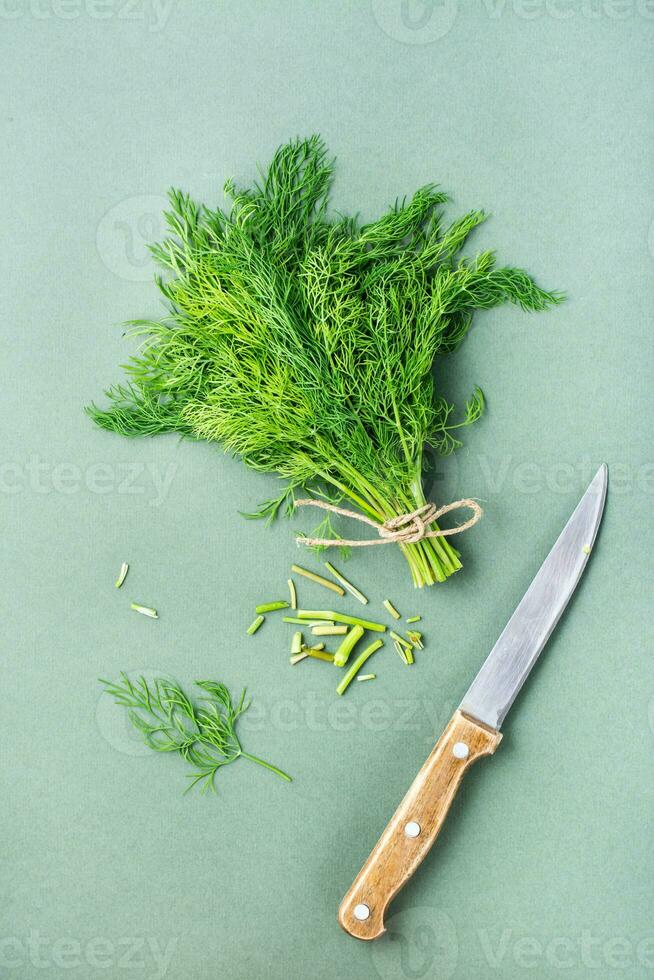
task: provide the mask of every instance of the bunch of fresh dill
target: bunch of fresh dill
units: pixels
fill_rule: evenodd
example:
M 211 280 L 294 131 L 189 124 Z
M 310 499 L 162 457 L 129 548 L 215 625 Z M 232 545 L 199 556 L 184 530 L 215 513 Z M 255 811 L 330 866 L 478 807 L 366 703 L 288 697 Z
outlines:
M 109 408 L 89 407 L 90 415 L 101 427 L 130 436 L 174 431 L 217 442 L 257 470 L 277 472 L 287 483 L 282 495 L 264 504 L 255 516 L 273 518 L 283 505 L 291 512 L 296 491 L 347 499 L 378 523 L 425 504 L 421 482 L 425 446 L 447 455 L 459 444 L 453 432 L 477 419 L 483 411 L 483 396 L 477 388 L 460 419 L 454 421 L 454 407 L 435 391 L 432 370 L 435 357 L 456 350 L 470 327 L 474 311 L 511 301 L 526 310 L 542 310 L 561 297 L 540 289 L 522 269 L 496 267 L 494 253 L 486 250 L 472 259 L 458 257 L 469 233 L 485 219 L 483 211 L 473 211 L 443 228 L 441 206 L 448 197 L 433 186 L 424 187 L 370 224 L 326 212 L 334 168 L 317 136 L 280 146 L 262 180 L 246 190 L 227 184 L 231 205 L 227 211 L 200 206 L 178 190 L 170 193 L 171 210 L 166 216 L 171 235 L 151 251 L 168 275 L 157 282 L 169 306 L 169 316 L 159 321 L 132 321 L 133 333 L 143 339 L 141 348 L 127 366 L 128 382 L 108 389 Z M 417 587 L 443 580 L 461 566 L 457 552 L 444 537 L 401 545 Z

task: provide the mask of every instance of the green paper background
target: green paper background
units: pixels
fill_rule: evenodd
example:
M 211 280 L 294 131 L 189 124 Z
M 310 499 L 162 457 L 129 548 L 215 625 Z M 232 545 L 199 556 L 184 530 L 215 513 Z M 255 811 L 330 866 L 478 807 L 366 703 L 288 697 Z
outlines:
M 652 449 L 652 271 L 654 247 L 652 69 L 654 6 L 644 0 L 486 0 L 482 2 L 182 2 L 178 0 L 6 0 L 2 5 L 2 306 L 1 475 L 3 842 L 0 913 L 0 974 L 13 978 L 341 978 L 642 978 L 654 971 L 651 823 L 654 734 L 651 604 L 654 473 Z M 171 182 L 215 202 L 227 176 L 246 183 L 282 140 L 320 131 L 338 160 L 335 205 L 368 216 L 432 179 L 454 194 L 453 214 L 480 205 L 494 214 L 473 240 L 570 295 L 565 306 L 541 316 L 506 308 L 481 316 L 462 350 L 438 368 L 443 390 L 462 400 L 478 382 L 487 394 L 488 412 L 456 457 L 442 462 L 432 492 L 441 501 L 468 494 L 484 500 L 487 517 L 462 542 L 465 570 L 444 586 L 414 595 L 402 558 L 391 549 L 354 555 L 346 571 L 377 603 L 388 594 L 405 614 L 422 612 L 429 647 L 410 671 L 388 649 L 374 658 L 378 680 L 335 699 L 335 675 L 321 663 L 287 667 L 287 633 L 272 616 L 254 640 L 243 635 L 255 602 L 284 595 L 298 521 L 268 530 L 238 517 L 277 487 L 211 447 L 166 438 L 129 442 L 92 428 L 81 407 L 118 376 L 131 346 L 121 338 L 121 321 L 161 311 L 144 243 L 161 236 L 160 210 Z M 430 857 L 393 906 L 388 935 L 371 946 L 347 938 L 335 922 L 338 903 L 595 470 L 605 459 L 612 482 L 603 526 L 585 579 L 505 728 L 501 750 L 474 768 Z M 256 699 L 241 728 L 245 745 L 295 775 L 292 786 L 242 761 L 221 773 L 219 799 L 183 795 L 184 765 L 143 750 L 96 682 L 122 669 L 246 684 Z M 159 607 L 158 623 L 129 612 L 131 598 Z M 303 604 L 326 604 L 322 590 L 301 584 Z M 121 593 L 112 584 L 123 559 L 132 567 Z

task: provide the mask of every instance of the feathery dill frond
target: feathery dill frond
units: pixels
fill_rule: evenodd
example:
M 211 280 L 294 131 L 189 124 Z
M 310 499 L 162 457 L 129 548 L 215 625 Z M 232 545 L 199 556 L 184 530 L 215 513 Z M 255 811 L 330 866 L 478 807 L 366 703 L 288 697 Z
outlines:
M 226 686 L 219 682 L 208 680 L 195 682 L 205 694 L 194 703 L 176 682 L 159 678 L 150 683 L 142 676 L 133 681 L 124 671 L 119 682 L 100 679 L 107 693 L 113 697 L 116 703 L 127 708 L 130 722 L 142 735 L 146 745 L 157 752 L 176 752 L 196 770 L 188 777 L 191 781 L 186 791 L 201 784 L 203 792 L 215 789 L 215 778 L 220 768 L 242 756 L 274 772 L 290 782 L 290 777 L 276 767 L 244 751 L 236 732 L 237 719 L 250 707 L 243 690 L 238 702 L 234 703 Z

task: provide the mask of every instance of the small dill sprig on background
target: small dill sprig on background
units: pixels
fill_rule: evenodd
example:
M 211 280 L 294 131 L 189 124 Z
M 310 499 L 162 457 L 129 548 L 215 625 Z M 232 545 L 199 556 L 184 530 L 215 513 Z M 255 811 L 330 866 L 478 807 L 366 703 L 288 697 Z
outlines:
M 215 777 L 219 769 L 241 757 L 248 759 L 270 770 L 289 782 L 292 778 L 276 767 L 244 751 L 236 732 L 237 719 L 249 708 L 250 702 L 245 700 L 245 689 L 241 694 L 238 704 L 234 704 L 225 684 L 213 681 L 196 681 L 205 694 L 196 705 L 189 699 L 180 686 L 169 680 L 159 678 L 149 684 L 143 676 L 133 682 L 123 671 L 119 683 L 101 679 L 107 693 L 114 697 L 116 703 L 126 707 L 132 725 L 142 733 L 146 745 L 158 752 L 176 752 L 197 770 L 188 777 L 191 781 L 186 791 L 201 783 L 203 792 L 211 789 L 215 791 Z
M 279 473 L 288 488 L 253 515 L 272 520 L 280 509 L 292 511 L 295 491 L 346 498 L 378 524 L 425 504 L 422 482 L 425 447 L 447 455 L 459 445 L 458 430 L 480 418 L 484 398 L 477 388 L 459 417 L 451 403 L 436 393 L 432 369 L 436 356 L 457 350 L 471 325 L 474 311 L 512 302 L 525 310 L 543 310 L 562 296 L 539 288 L 524 270 L 497 267 L 492 250 L 467 258 L 459 256 L 469 234 L 486 219 L 483 211 L 472 211 L 445 228 L 441 209 L 448 196 L 431 184 L 369 224 L 327 212 L 333 167 L 320 138 L 297 139 L 279 148 L 261 181 L 241 190 L 229 182 L 230 210 L 203 208 L 178 190 L 170 192 L 169 237 L 151 251 L 168 278 L 157 279 L 171 313 L 160 321 L 133 321 L 132 331 L 142 344 L 127 366 L 128 382 L 108 389 L 109 407 L 89 406 L 89 415 L 103 428 L 129 436 L 175 431 L 216 442 L 257 470 Z M 461 567 L 458 553 L 445 537 L 400 544 L 417 587 L 441 581 Z

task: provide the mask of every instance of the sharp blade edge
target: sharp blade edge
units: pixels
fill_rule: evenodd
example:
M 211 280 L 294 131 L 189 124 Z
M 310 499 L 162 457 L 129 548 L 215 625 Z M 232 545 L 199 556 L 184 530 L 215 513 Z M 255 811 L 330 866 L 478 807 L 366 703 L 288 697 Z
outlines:
M 584 570 L 600 524 L 605 502 L 608 477 L 607 467 L 604 463 L 598 471 L 468 690 L 460 706 L 462 711 L 492 728 L 499 729 L 507 713 L 568 603 Z

